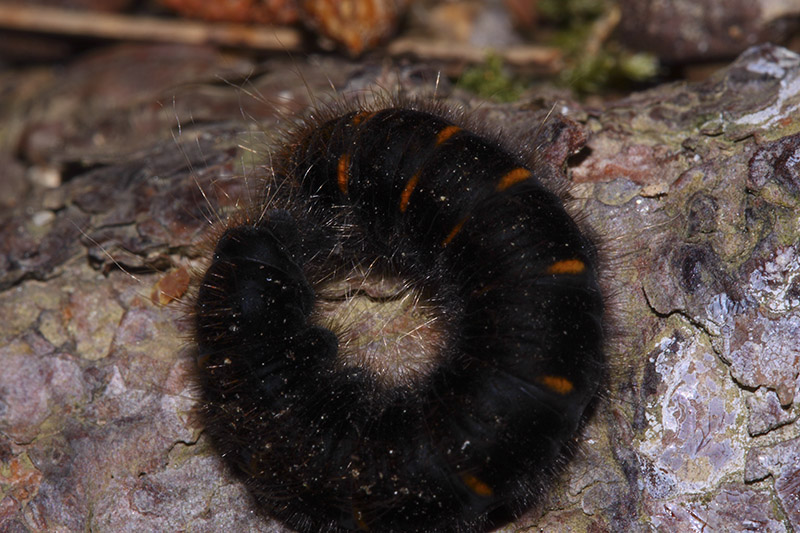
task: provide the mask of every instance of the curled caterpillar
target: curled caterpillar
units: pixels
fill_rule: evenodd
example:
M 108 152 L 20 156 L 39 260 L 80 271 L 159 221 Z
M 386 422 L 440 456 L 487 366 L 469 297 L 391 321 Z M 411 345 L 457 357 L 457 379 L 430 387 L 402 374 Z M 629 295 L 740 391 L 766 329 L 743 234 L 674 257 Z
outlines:
M 267 513 L 301 532 L 379 531 L 480 531 L 532 506 L 574 436 L 603 375 L 603 302 L 597 282 L 595 248 L 565 211 L 558 197 L 544 188 L 520 157 L 434 113 L 407 105 L 355 111 L 308 121 L 289 141 L 273 163 L 276 185 L 259 213 L 229 225 L 219 237 L 195 303 L 195 324 L 207 431 L 223 456 L 246 478 L 250 491 Z

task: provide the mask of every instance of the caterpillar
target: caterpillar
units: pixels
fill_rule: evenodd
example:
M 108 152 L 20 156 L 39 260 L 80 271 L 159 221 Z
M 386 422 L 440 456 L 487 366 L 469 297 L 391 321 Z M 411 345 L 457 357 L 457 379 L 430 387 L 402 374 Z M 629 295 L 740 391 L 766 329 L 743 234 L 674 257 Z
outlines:
M 537 169 L 495 141 L 478 135 L 453 116 L 415 102 L 335 110 L 311 118 L 293 132 L 272 162 L 273 178 L 253 213 L 233 218 L 218 235 L 210 263 L 201 280 L 193 311 L 201 391 L 208 432 L 219 452 L 244 479 L 264 512 L 300 532 L 480 531 L 507 521 L 534 504 L 572 442 L 603 377 L 603 301 L 598 284 L 596 248 L 565 211 L 560 199 L 537 179 Z

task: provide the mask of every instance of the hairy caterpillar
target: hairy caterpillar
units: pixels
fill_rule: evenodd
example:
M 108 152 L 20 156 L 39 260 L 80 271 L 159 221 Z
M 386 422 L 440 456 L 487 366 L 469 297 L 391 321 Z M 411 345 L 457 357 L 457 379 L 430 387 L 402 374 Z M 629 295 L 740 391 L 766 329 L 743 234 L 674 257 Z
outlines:
M 300 531 L 474 531 L 508 519 L 533 503 L 571 441 L 603 374 L 602 331 L 603 303 L 597 283 L 594 248 L 563 209 L 559 199 L 538 182 L 535 169 L 496 144 L 416 103 L 393 107 L 363 108 L 310 119 L 293 134 L 273 163 L 276 184 L 257 211 L 230 223 L 221 233 L 195 302 L 195 326 L 207 429 L 220 452 L 244 476 L 253 495 L 268 513 Z

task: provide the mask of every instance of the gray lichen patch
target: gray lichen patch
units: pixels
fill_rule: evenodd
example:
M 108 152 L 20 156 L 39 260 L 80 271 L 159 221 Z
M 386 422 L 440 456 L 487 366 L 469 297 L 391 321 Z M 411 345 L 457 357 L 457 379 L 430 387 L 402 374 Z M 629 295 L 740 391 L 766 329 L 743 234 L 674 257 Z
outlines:
M 737 72 L 742 80 L 752 79 L 750 86 L 754 88 L 759 84 L 764 91 L 764 105 L 759 108 L 743 110 L 732 117 L 734 124 L 744 126 L 756 126 L 760 129 L 770 131 L 768 138 L 777 138 L 785 136 L 787 132 L 784 128 L 785 118 L 795 113 L 800 107 L 800 61 L 797 55 L 783 48 L 765 46 L 751 49 L 740 58 Z
M 776 392 L 781 405 L 786 408 L 794 403 L 800 384 L 800 348 L 797 341 L 800 336 L 800 307 L 796 288 L 800 274 L 797 246 L 777 248 L 771 255 L 751 264 L 752 270 L 745 277 L 746 282 L 740 285 L 740 294 L 736 303 L 724 292 L 709 302 L 707 323 L 716 335 L 716 347 L 723 359 L 731 365 L 731 375 L 740 383 L 753 389 L 765 387 Z
M 738 387 L 728 379 L 725 366 L 715 354 L 707 338 L 694 330 L 677 317 L 668 322 L 655 351 L 650 353 L 658 381 L 657 391 L 647 409 L 648 426 L 638 447 L 657 470 L 667 473 L 675 481 L 675 492 L 696 491 L 701 487 L 717 483 L 741 470 L 744 464 L 746 438 L 737 429 L 746 415 L 744 401 Z
M 664 503 L 662 509 L 648 508 L 647 512 L 653 516 L 652 524 L 659 530 L 672 531 L 682 531 L 694 529 L 716 531 L 754 531 L 774 533 L 782 533 L 790 531 L 781 515 L 773 511 L 772 496 L 769 490 L 763 488 L 755 490 L 749 486 L 741 483 L 723 483 L 710 500 L 704 496 L 687 495 Z

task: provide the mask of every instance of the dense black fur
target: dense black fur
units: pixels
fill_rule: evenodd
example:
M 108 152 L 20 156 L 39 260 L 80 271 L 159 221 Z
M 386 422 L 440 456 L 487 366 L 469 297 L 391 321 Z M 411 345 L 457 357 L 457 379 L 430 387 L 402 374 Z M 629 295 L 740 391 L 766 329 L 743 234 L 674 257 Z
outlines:
M 390 107 L 370 115 L 351 113 L 311 126 L 296 135 L 276 165 L 276 177 L 303 208 L 267 210 L 258 220 L 229 228 L 220 238 L 196 303 L 196 329 L 209 434 L 225 457 L 246 476 L 251 491 L 267 512 L 302 532 L 367 530 L 381 532 L 439 531 L 480 531 L 498 515 L 516 515 L 534 501 L 576 432 L 603 373 L 602 326 L 603 305 L 596 278 L 594 250 L 556 198 L 533 177 L 498 192 L 497 180 L 521 165 L 518 159 L 489 141 L 463 129 L 437 145 L 437 136 L 451 123 L 430 113 Z M 337 334 L 311 322 L 316 283 L 327 271 L 376 262 L 429 293 L 447 319 L 450 335 L 435 370 L 414 386 L 385 391 L 366 370 L 336 366 Z M 588 267 L 581 272 L 549 273 L 548 268 L 563 260 L 579 260 Z M 543 376 L 561 376 L 575 387 L 561 393 L 542 384 Z M 399 207 L 403 190 L 415 174 L 420 179 L 403 212 Z M 346 193 L 339 180 L 343 155 L 348 155 Z

